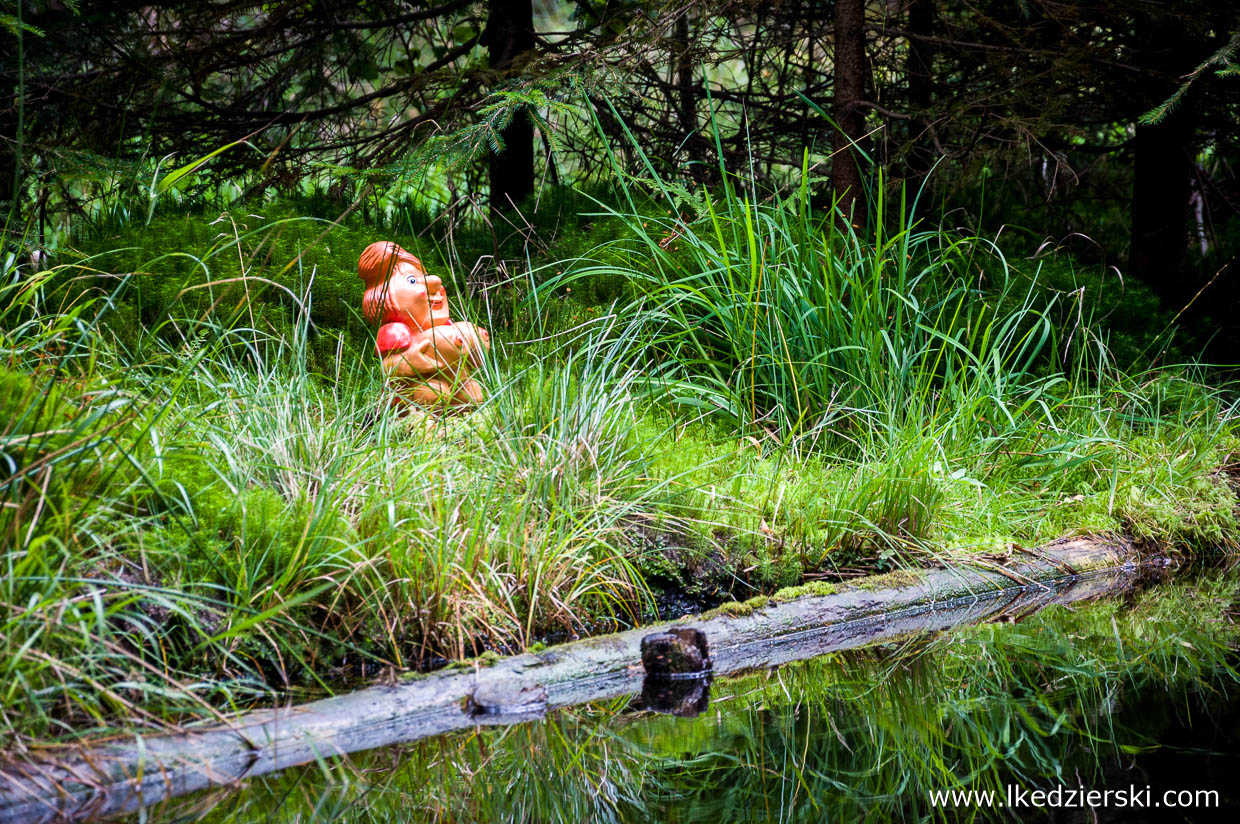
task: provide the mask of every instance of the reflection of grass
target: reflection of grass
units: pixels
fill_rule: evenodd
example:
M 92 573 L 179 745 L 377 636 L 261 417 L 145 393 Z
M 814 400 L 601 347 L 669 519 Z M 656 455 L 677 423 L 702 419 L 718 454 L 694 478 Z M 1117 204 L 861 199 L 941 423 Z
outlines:
M 912 647 L 861 650 L 713 686 L 712 708 L 698 720 L 625 715 L 625 701 L 558 715 L 545 722 L 485 729 L 406 747 L 396 763 L 383 754 L 362 757 L 363 774 L 344 767 L 307 770 L 258 782 L 252 790 L 224 801 L 211 820 L 242 819 L 255 810 L 271 811 L 273 798 L 286 799 L 276 820 L 295 820 L 312 809 L 324 819 L 344 821 L 673 821 L 677 822 L 932 819 L 946 815 L 929 807 L 928 790 L 948 788 L 1000 789 L 1005 781 L 1044 787 L 1058 783 L 1101 787 L 1103 769 L 1159 741 L 1160 728 L 1178 711 L 1195 714 L 1203 701 L 1232 694 L 1240 677 L 1234 667 L 1236 582 L 1217 578 L 1144 592 L 1131 608 L 1112 602 L 1049 610 L 1021 624 L 984 625 Z M 1150 716 L 1145 709 L 1151 697 L 1171 712 Z

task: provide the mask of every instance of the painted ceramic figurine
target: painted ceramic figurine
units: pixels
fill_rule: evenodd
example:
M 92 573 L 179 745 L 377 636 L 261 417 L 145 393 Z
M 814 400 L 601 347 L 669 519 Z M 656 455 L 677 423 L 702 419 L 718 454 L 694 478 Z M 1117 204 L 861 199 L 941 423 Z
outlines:
M 439 277 L 427 274 L 419 259 L 389 240 L 370 244 L 361 254 L 358 267 L 359 277 L 364 281 L 363 313 L 367 320 L 380 323 L 376 344 L 385 371 L 397 388 L 397 400 L 432 407 L 462 408 L 478 404 L 484 399 L 482 388 L 469 374 L 481 365 L 484 352 L 491 348 L 488 331 L 470 323 L 452 321 L 443 284 Z

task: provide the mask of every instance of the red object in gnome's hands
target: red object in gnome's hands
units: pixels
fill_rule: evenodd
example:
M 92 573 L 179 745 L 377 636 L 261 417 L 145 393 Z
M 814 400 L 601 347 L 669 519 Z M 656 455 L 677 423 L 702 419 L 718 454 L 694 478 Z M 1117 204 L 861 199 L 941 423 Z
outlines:
M 413 342 L 413 333 L 409 326 L 402 322 L 384 323 L 378 330 L 376 347 L 381 357 L 393 351 L 402 351 L 408 348 Z

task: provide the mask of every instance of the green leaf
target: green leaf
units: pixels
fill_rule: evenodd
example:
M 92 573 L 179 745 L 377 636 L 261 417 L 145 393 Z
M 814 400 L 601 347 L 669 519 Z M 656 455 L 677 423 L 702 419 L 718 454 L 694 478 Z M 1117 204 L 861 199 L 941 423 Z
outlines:
M 260 613 L 249 616 L 209 639 L 206 643 L 214 643 L 241 635 L 252 627 L 260 624 L 277 615 L 287 612 L 301 604 L 309 601 L 331 588 L 332 584 L 325 584 L 277 604 Z
M 168 173 L 157 183 L 157 193 L 162 194 L 213 158 L 236 145 L 247 142 L 247 138 L 242 138 L 219 148 L 210 153 Z

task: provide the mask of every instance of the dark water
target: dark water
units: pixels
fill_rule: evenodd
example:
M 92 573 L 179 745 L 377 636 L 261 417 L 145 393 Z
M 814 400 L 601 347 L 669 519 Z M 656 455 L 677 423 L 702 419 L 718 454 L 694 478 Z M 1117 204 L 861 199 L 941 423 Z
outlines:
M 974 821 L 1135 822 L 1240 820 L 1240 628 L 1240 583 L 1233 572 L 1186 576 L 1120 598 L 1052 607 L 1021 620 L 967 627 L 931 638 L 879 645 L 683 689 L 698 691 L 665 704 L 692 718 L 654 712 L 638 697 L 568 709 L 522 725 L 475 729 L 253 780 L 244 788 L 190 797 L 148 811 L 148 820 L 277 821 L 731 822 Z M 993 792 L 993 801 L 961 798 L 936 804 L 935 792 Z M 1057 790 L 1050 798 L 1069 808 L 1034 808 L 1035 792 Z M 1026 803 L 1017 809 L 1002 806 L 1009 799 Z

